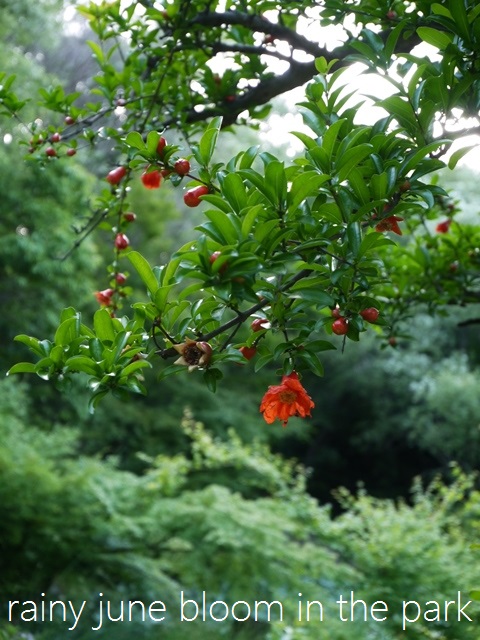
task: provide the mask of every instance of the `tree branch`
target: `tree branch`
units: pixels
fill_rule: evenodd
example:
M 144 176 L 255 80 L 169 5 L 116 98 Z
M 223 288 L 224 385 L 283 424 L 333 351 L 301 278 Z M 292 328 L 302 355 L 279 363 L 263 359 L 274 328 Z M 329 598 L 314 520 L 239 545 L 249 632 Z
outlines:
M 275 97 L 304 84 L 314 77 L 316 70 L 314 61 L 303 63 L 292 61 L 290 68 L 283 75 L 267 78 L 241 95 L 235 97 L 234 101 L 227 104 L 222 103 L 216 106 L 199 111 L 192 109 L 186 114 L 186 122 L 190 124 L 204 121 L 212 117 L 222 115 L 224 119 L 222 127 L 226 127 L 235 123 L 239 114 L 244 111 L 269 102 Z M 163 122 L 164 128 L 176 123 L 176 119 L 172 118 Z
M 227 104 L 223 103 L 199 111 L 193 108 L 186 114 L 185 122 L 189 124 L 204 121 L 215 116 L 223 116 L 223 128 L 235 123 L 241 112 L 268 103 L 274 98 L 286 92 L 303 85 L 313 78 L 317 73 L 314 61 L 301 62 L 283 55 L 283 59 L 289 62 L 290 68 L 281 75 L 265 78 L 256 86 L 249 89 Z M 228 11 L 221 13 L 204 11 L 189 22 L 187 26 L 196 25 L 207 27 L 243 26 L 251 30 L 268 34 L 288 42 L 293 49 L 300 50 L 316 58 L 323 57 L 328 62 L 337 61 L 335 69 L 349 64 L 348 56 L 356 52 L 347 43 L 332 50 L 325 48 L 280 24 L 274 24 L 260 16 L 247 14 L 236 11 Z M 225 44 L 220 42 L 203 43 L 214 52 L 222 52 L 237 51 L 252 55 L 275 55 L 274 52 L 264 51 L 265 48 L 239 44 Z M 420 38 L 414 33 L 407 38 L 398 41 L 395 53 L 408 53 L 420 42 Z M 389 29 L 379 34 L 385 41 L 392 30 Z M 167 127 L 178 123 L 172 118 L 162 124 Z
M 227 11 L 222 13 L 214 12 L 207 12 L 199 13 L 195 18 L 190 21 L 189 25 L 199 25 L 207 27 L 238 26 L 243 26 L 253 31 L 264 33 L 281 40 L 286 40 L 293 48 L 298 49 L 317 57 L 324 55 L 326 51 L 317 44 L 294 31 L 280 24 L 275 24 L 266 19 L 261 16 L 242 13 L 238 11 Z
M 226 331 L 241 324 L 254 313 L 262 308 L 271 304 L 271 300 L 264 299 L 242 312 L 237 312 L 237 316 L 216 329 L 199 337 L 199 340 L 208 341 Z M 315 270 L 307 268 L 300 271 L 286 282 L 278 291 L 281 293 L 288 291 L 295 283 L 304 278 L 309 276 Z M 178 355 L 178 352 L 172 347 L 155 352 L 164 359 L 167 359 Z

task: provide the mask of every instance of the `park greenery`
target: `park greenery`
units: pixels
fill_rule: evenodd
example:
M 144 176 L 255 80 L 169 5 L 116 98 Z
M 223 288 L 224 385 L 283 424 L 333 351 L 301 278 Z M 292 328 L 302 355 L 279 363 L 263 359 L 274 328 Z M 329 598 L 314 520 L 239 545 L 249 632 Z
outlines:
M 474 599 L 480 580 L 478 548 L 480 497 L 476 474 L 480 461 L 479 397 L 480 233 L 476 175 L 462 165 L 480 128 L 480 8 L 474 0 L 351 0 L 212 0 L 80 2 L 8 0 L 2 3 L 0 64 L 1 314 L 2 341 L 0 403 L 0 640 L 75 638 L 223 638 L 281 640 L 357 638 L 475 640 L 478 626 L 456 612 L 445 619 L 443 602 Z M 200 603 L 204 590 L 209 601 L 282 601 L 283 621 L 263 614 L 258 620 L 178 622 L 179 593 Z M 77 627 L 58 616 L 51 622 L 8 616 L 8 600 L 40 602 L 41 598 L 88 603 Z M 112 602 L 112 617 L 118 617 L 120 601 L 164 602 L 169 613 L 165 620 L 99 621 L 98 594 Z M 387 602 L 389 619 L 380 622 L 357 606 L 355 620 L 341 620 L 334 602 L 352 592 L 368 604 Z M 271 113 L 302 114 L 289 149 L 264 134 Z M 298 620 L 298 594 L 326 605 L 324 619 Z M 422 614 L 404 630 L 402 600 L 420 602 Z M 294 89 L 304 91 L 296 106 L 286 92 Z M 480 612 L 474 600 L 467 611 L 475 622 Z M 432 612 L 432 600 L 441 603 L 441 614 Z

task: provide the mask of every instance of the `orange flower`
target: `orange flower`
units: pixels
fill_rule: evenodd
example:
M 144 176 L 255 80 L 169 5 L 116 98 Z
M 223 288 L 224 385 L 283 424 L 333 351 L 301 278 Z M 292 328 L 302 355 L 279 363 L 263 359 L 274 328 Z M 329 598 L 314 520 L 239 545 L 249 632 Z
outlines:
M 310 416 L 310 410 L 315 406 L 314 403 L 300 382 L 296 372 L 293 372 L 288 375 L 283 376 L 281 384 L 269 387 L 263 398 L 260 406 L 260 410 L 263 414 L 265 421 L 270 424 L 274 422 L 276 418 L 280 419 L 285 427 L 290 417 L 295 416 L 303 417 Z
M 452 222 L 452 220 L 448 219 L 444 221 L 437 224 L 436 229 L 437 233 L 447 233 Z
M 95 292 L 94 294 L 99 304 L 103 306 L 110 306 L 112 302 L 112 297 L 115 292 L 112 288 L 111 288 Z
M 385 232 L 390 231 L 398 235 L 402 235 L 402 232 L 398 224 L 399 221 L 403 221 L 403 218 L 398 216 L 392 215 L 382 220 L 376 225 L 375 230 L 378 232 Z

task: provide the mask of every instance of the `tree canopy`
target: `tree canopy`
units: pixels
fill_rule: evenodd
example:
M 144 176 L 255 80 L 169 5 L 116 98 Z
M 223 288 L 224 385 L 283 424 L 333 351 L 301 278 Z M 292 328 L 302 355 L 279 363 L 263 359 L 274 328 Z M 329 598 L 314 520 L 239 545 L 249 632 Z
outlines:
M 77 153 L 99 177 L 91 204 L 79 213 L 78 236 L 65 253 L 79 251 L 92 232 L 102 228 L 110 234 L 112 249 L 107 278 L 95 294 L 100 308 L 89 323 L 73 308 L 63 309 L 54 338 L 18 336 L 36 355 L 37 363 L 16 363 L 11 373 L 34 373 L 63 387 L 79 372 L 88 376 L 93 409 L 106 394 L 147 393 L 143 370 L 153 367 L 160 378 L 198 369 L 211 391 L 233 363 L 258 369 L 275 362 L 281 381 L 269 388 L 260 407 L 267 421 L 311 414 L 314 404 L 300 381 L 303 371 L 323 375 L 322 353 L 359 340 L 367 330 L 377 331 L 385 344 L 394 347 L 408 334 L 408 320 L 421 309 L 432 313 L 479 302 L 480 230 L 442 186 L 440 169 L 454 166 L 471 147 L 457 141 L 478 131 L 480 10 L 473 0 L 397 2 L 391 0 L 299 2 L 247 2 L 159 1 L 84 3 L 77 8 L 95 35 L 89 42 L 97 68 L 70 93 L 59 85 L 42 86 L 37 106 L 43 116 L 22 121 L 22 109 L 33 109 L 11 75 L 2 77 L 2 115 L 20 120 L 14 134 L 25 138 L 28 160 L 51 172 L 54 164 L 73 162 Z M 137 219 L 131 204 L 132 183 L 154 191 L 167 183 L 183 191 L 184 206 L 202 210 L 187 241 L 166 259 L 151 265 L 130 240 Z M 306 125 L 291 133 L 305 147 L 293 160 L 251 145 L 224 162 L 216 158 L 229 129 L 241 139 L 243 127 L 255 126 L 268 115 L 273 99 L 306 83 L 304 98 L 296 107 Z M 129 270 L 139 275 L 148 296 L 130 302 Z M 351 88 L 352 77 L 359 75 L 368 91 Z

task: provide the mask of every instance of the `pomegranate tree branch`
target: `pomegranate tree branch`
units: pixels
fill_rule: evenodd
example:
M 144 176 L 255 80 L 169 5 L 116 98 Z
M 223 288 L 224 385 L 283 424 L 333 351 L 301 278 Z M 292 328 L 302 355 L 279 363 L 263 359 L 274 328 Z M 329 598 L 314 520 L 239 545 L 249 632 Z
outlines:
M 233 318 L 219 327 L 206 334 L 199 336 L 198 340 L 208 341 L 217 336 L 230 329 L 240 325 L 254 313 L 271 304 L 271 300 L 267 299 L 263 299 L 258 302 L 244 311 L 237 311 L 237 316 Z M 289 290 L 297 282 L 313 273 L 314 269 L 305 268 L 300 271 L 289 279 L 284 285 L 279 288 L 279 293 L 283 293 Z M 167 359 L 178 355 L 177 351 L 172 347 L 155 352 L 164 359 Z

